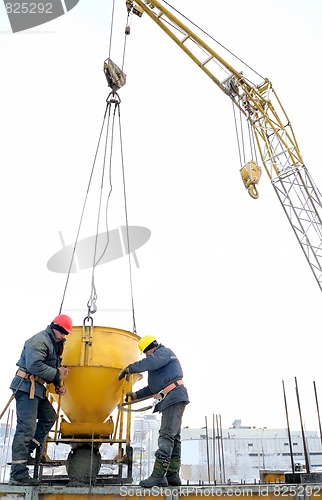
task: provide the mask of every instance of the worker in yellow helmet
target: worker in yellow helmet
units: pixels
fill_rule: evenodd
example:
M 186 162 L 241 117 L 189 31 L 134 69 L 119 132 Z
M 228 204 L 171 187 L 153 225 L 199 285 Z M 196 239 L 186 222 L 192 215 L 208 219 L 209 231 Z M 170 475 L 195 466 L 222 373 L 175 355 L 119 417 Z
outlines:
M 181 486 L 181 480 L 179 474 L 181 463 L 181 423 L 185 407 L 189 402 L 187 390 L 183 383 L 183 373 L 180 362 L 172 350 L 158 343 L 154 336 L 149 335 L 141 338 L 138 344 L 140 351 L 145 354 L 145 358 L 129 365 L 121 370 L 118 376 L 119 380 L 132 373 L 148 372 L 148 386 L 126 395 L 134 400 L 151 396 L 156 397 L 158 401 L 153 410 L 162 413 L 158 444 L 158 448 L 155 454 L 155 463 L 151 476 L 141 481 L 139 485 L 148 488 L 155 486 Z
M 27 465 L 30 454 L 37 448 L 41 447 L 48 433 L 56 421 L 56 412 L 46 396 L 46 383 L 51 383 L 55 386 L 56 394 L 64 395 L 66 388 L 62 385 L 62 381 L 68 374 L 69 369 L 61 365 L 61 358 L 66 337 L 72 330 L 72 321 L 70 317 L 63 314 L 58 314 L 46 329 L 34 335 L 26 341 L 17 364 L 18 368 L 10 386 L 15 397 L 16 405 L 17 424 L 12 446 L 12 461 L 9 484 L 14 485 L 35 485 L 39 483 L 37 479 L 30 477 Z

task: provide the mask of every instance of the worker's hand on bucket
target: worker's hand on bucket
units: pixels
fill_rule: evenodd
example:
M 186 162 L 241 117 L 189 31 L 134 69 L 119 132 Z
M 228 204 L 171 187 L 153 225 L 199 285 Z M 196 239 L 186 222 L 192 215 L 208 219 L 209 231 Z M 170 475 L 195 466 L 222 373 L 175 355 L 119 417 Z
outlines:
M 130 401 L 130 400 L 133 401 L 137 400 L 137 396 L 136 392 L 127 392 L 126 394 L 125 401 L 126 403 Z
M 118 380 L 122 380 L 126 375 L 126 380 L 129 380 L 130 374 L 129 368 L 127 367 L 123 368 L 119 373 L 118 376 Z
M 69 372 L 69 368 L 64 366 L 60 366 L 62 367 L 59 367 L 60 376 L 60 380 L 64 380 L 67 376 Z

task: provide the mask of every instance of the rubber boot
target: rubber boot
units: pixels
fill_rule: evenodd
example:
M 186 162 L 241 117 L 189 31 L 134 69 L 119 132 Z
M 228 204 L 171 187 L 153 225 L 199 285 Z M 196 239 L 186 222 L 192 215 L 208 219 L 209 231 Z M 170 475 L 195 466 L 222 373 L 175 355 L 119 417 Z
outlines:
M 154 465 L 154 468 L 150 477 L 144 480 L 140 481 L 139 485 L 145 488 L 151 488 L 155 486 L 164 487 L 168 485 L 168 482 L 165 475 L 167 471 L 170 462 L 165 459 L 156 458 Z
M 19 479 L 20 480 L 11 478 L 9 480 L 9 485 L 24 486 L 35 486 L 40 484 L 40 480 L 38 479 L 32 478 L 28 475 Z
M 180 486 L 181 484 L 181 480 L 179 474 L 179 472 L 181 464 L 181 460 L 177 458 L 171 458 L 171 460 L 166 474 L 166 478 L 169 486 Z

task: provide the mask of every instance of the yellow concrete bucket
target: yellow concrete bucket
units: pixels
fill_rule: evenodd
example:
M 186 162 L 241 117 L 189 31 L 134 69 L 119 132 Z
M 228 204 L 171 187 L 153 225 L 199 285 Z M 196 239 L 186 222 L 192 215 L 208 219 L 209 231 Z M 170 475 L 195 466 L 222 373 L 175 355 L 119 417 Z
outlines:
M 58 411 L 65 414 L 55 431 L 55 441 L 70 444 L 71 449 L 66 462 L 66 468 L 69 479 L 69 484 L 77 485 L 82 484 L 95 484 L 99 474 L 101 463 L 100 447 L 102 443 L 118 444 L 118 463 L 123 465 L 118 467 L 118 475 L 112 477 L 120 481 L 123 477 L 122 466 L 127 466 L 127 481 L 131 483 L 132 459 L 132 449 L 130 445 L 130 433 L 131 421 L 129 415 L 124 423 L 122 412 L 118 412 L 115 426 L 111 415 L 124 396 L 124 392 L 131 390 L 132 384 L 140 378 L 140 374 L 134 374 L 128 383 L 125 379 L 118 381 L 118 372 L 130 363 L 138 359 L 139 352 L 137 344 L 140 337 L 131 332 L 115 328 L 86 325 L 84 319 L 84 326 L 73 327 L 72 334 L 67 337 L 62 360 L 63 365 L 69 366 L 69 374 L 65 380 L 66 392 L 61 398 L 57 396 L 52 385 L 49 389 L 53 398 L 58 404 Z M 57 431 L 60 436 L 57 441 Z
M 113 433 L 113 423 L 108 418 L 114 410 L 119 402 L 124 388 L 124 382 L 118 380 L 118 373 L 124 367 L 138 359 L 139 352 L 137 344 L 140 337 L 128 331 L 109 327 L 93 326 L 89 327 L 74 326 L 72 334 L 67 337 L 64 350 L 62 363 L 70 368 L 69 374 L 64 383 L 66 387 L 66 394 L 60 398 L 60 405 L 69 422 L 64 419 L 61 424 L 59 429 L 62 437 L 75 436 L 79 437 L 108 436 Z M 139 375 L 133 377 L 133 383 L 138 379 Z

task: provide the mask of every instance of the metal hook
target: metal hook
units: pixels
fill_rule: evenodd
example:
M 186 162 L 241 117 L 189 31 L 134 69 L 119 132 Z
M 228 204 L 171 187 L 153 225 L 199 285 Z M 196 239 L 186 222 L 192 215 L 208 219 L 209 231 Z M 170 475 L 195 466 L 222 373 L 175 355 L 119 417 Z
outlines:
M 88 316 L 85 317 L 83 321 L 83 326 L 85 327 L 89 327 L 87 326 L 92 327 L 93 325 L 93 319 L 92 317 L 88 315 Z M 91 324 L 87 325 L 86 325 L 86 321 L 87 321 Z

